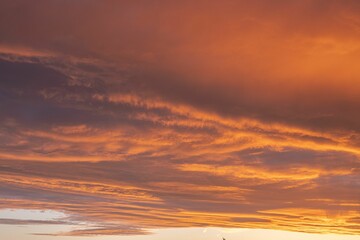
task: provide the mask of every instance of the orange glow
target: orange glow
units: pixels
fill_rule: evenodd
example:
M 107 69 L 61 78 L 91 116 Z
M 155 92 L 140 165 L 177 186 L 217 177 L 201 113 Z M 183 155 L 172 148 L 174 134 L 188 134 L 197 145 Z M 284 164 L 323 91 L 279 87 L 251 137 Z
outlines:
M 154 229 L 204 227 L 271 229 L 310 233 L 359 235 L 360 177 L 360 6 L 358 1 L 307 1 L 154 1 L 76 1 L 70 4 L 65 1 L 49 1 L 44 4 L 5 0 L 0 5 L 0 209 L 48 209 L 67 213 L 68 225 L 74 225 L 74 230 L 51 233 L 47 236 L 150 235 Z M 15 225 L 16 219 L 3 219 L 2 223 Z M 83 222 L 89 223 L 81 229 Z

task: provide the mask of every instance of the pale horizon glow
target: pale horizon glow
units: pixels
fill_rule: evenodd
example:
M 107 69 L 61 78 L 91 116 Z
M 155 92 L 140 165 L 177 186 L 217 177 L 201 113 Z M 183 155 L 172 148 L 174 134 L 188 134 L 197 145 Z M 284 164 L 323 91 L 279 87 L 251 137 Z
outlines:
M 235 239 L 258 240 L 266 238 L 270 239 L 285 240 L 291 239 L 294 240 L 301 240 L 305 239 L 310 240 L 336 240 L 340 239 L 349 240 L 356 240 L 360 237 L 355 236 L 332 234 L 315 234 L 291 232 L 277 230 L 261 229 L 250 229 L 216 228 L 212 227 L 202 228 L 193 228 L 152 229 L 152 234 L 143 236 L 93 236 L 89 237 L 83 236 L 79 239 L 88 240 L 116 240 L 150 240 L 152 239 L 165 240 L 170 238 L 176 240 L 180 240 L 185 238 L 189 238 L 203 240 L 213 240 L 222 239 L 223 236 L 227 239 Z M 10 226 L 0 224 L 3 230 L 2 237 L 7 238 L 25 238 L 31 240 L 54 240 L 60 238 L 58 236 L 45 235 L 52 231 L 71 231 L 74 227 L 65 224 L 56 226 L 44 224 L 45 225 L 14 225 Z M 5 219 L 11 219 L 24 220 L 29 219 L 36 220 L 59 220 L 64 219 L 65 214 L 59 212 L 49 211 L 19 210 L 21 209 L 6 209 L 0 211 L 0 220 Z M 61 237 L 65 240 L 75 239 L 73 237 Z M 43 236 L 37 234 L 39 234 L 46 234 Z M 87 223 L 83 223 L 84 227 Z

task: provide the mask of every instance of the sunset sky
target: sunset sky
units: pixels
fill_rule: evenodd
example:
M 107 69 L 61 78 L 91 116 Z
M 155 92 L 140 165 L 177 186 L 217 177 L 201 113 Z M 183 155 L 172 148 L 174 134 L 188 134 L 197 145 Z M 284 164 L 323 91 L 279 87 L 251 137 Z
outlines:
M 279 240 L 360 240 L 360 0 L 354 0 L 145 0 L 0 0 L 0 240 L 198 240 Z

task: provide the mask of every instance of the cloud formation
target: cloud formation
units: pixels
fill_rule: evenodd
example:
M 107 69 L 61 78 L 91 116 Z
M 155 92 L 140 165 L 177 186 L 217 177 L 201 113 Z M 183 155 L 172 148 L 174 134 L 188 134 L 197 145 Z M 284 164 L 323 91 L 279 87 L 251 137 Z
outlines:
M 49 209 L 65 212 L 71 221 L 86 221 L 92 225 L 67 233 L 48 233 L 62 236 L 150 234 L 151 229 L 174 227 L 228 227 L 277 229 L 318 233 L 360 234 L 360 187 L 360 135 L 359 92 L 360 24 L 358 1 L 262 1 L 205 1 L 177 3 L 170 1 L 69 1 L 65 0 L 31 3 L 27 1 L 15 0 L 0 2 L 0 68 L 0 125 L 0 208 Z M 3 224 L 29 224 L 13 219 L 0 219 Z

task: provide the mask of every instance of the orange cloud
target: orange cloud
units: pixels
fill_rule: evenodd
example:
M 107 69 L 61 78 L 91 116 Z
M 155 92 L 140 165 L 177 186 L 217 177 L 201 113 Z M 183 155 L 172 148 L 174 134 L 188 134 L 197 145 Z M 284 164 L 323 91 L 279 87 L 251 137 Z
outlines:
M 49 233 L 49 235 L 71 236 L 148 234 L 155 228 L 212 226 L 226 227 L 277 229 L 318 233 L 359 234 L 360 112 L 359 83 L 360 67 L 359 5 L 357 1 L 226 1 L 184 1 L 180 4 L 173 2 L 95 1 L 68 3 L 60 1 L 37 4 L 16 0 L 0 2 L 0 109 L 0 208 L 51 209 L 68 213 L 66 222 L 78 228 L 69 233 Z M 2 224 L 46 224 L 41 222 L 0 219 Z M 83 229 L 80 221 L 90 223 Z

